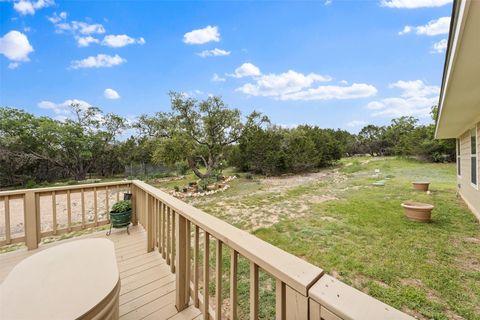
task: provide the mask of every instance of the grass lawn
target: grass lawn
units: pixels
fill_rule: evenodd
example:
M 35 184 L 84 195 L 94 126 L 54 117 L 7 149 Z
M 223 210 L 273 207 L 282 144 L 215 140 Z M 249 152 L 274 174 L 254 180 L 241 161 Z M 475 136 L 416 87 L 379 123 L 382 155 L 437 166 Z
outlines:
M 261 238 L 320 267 L 341 280 L 397 308 L 417 317 L 427 319 L 480 319 L 480 225 L 456 194 L 455 166 L 451 164 L 427 164 L 412 160 L 389 158 L 378 159 L 362 158 L 349 158 L 342 160 L 338 168 L 328 169 L 317 173 L 277 178 L 238 179 L 231 182 L 231 188 L 225 192 L 201 198 L 189 198 L 187 202 L 252 233 Z M 415 200 L 435 204 L 432 223 L 424 224 L 410 221 L 405 218 L 400 203 L 405 200 Z M 431 194 L 412 190 L 412 180 L 431 180 Z M 266 274 L 262 280 L 267 292 L 274 291 L 271 279 Z M 162 189 L 171 189 L 175 185 L 182 185 L 183 180 L 159 185 Z M 270 307 L 261 308 L 264 319 L 269 319 Z M 380 179 L 387 181 L 383 187 L 372 186 L 373 182 Z M 372 177 L 373 170 L 378 168 L 382 172 L 381 178 Z M 272 304 L 272 295 L 264 294 L 266 306 Z M 226 253 L 225 264 L 225 277 L 228 277 L 228 253 Z M 248 296 L 248 286 L 239 292 Z M 248 276 L 248 266 L 245 261 L 244 271 Z M 228 286 L 224 287 L 227 296 Z

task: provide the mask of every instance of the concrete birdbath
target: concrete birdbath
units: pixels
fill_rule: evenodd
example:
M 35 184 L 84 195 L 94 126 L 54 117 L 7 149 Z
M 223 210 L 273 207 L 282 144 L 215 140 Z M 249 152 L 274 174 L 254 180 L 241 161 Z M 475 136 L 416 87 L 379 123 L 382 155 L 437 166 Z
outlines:
M 422 222 L 430 222 L 431 220 L 431 211 L 433 210 L 434 206 L 429 204 L 417 202 L 409 201 L 403 203 L 400 205 L 404 208 L 405 214 L 410 220 L 412 220 Z
M 414 189 L 422 191 L 428 191 L 430 182 L 424 181 L 414 181 L 416 182 L 412 182 Z

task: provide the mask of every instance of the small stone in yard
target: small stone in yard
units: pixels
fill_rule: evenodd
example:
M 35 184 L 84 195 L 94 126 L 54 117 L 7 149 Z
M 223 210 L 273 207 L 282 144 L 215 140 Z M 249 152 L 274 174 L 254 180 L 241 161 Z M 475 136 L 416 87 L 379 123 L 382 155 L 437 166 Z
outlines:
M 385 181 L 381 180 L 379 181 L 375 181 L 377 182 L 372 183 L 372 185 L 377 186 L 383 186 L 385 185 Z

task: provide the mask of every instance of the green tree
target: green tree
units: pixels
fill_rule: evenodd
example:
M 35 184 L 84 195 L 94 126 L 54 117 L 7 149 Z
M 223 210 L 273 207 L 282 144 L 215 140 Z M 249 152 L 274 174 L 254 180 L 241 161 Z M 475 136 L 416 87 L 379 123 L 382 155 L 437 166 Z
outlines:
M 367 125 L 361 129 L 358 135 L 359 140 L 362 145 L 371 156 L 385 153 L 384 152 L 384 142 L 385 128 L 373 125 Z
M 229 109 L 220 97 L 212 96 L 201 102 L 177 92 L 170 92 L 172 113 L 157 114 L 156 119 L 143 120 L 143 123 L 148 123 L 153 132 L 157 132 L 157 143 L 153 158 L 157 162 L 172 164 L 181 161 L 186 161 L 193 172 L 200 178 L 207 178 L 217 173 L 221 168 L 221 161 L 224 160 L 226 148 L 239 140 L 245 128 L 245 124 L 241 120 L 241 115 L 239 109 Z M 254 112 L 248 118 L 247 123 L 254 120 L 259 115 Z M 205 172 L 201 171 L 200 166 L 205 167 Z

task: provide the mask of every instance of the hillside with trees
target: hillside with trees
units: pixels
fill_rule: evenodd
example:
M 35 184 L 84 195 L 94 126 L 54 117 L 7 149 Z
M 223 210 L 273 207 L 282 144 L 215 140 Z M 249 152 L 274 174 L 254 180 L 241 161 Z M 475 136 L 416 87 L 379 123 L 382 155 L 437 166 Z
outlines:
M 25 186 L 60 180 L 83 180 L 90 177 L 108 177 L 125 174 L 125 167 L 140 164 L 144 166 L 148 164 L 161 165 L 173 172 L 183 173 L 190 168 L 199 179 L 208 179 L 221 174 L 222 169 L 228 166 L 236 166 L 239 170 L 268 175 L 308 171 L 332 165 L 342 157 L 358 154 L 369 154 L 373 156 L 391 156 L 414 157 L 433 162 L 446 162 L 454 160 L 455 142 L 451 140 L 433 140 L 435 124 L 421 125 L 415 117 L 399 117 L 386 126 L 367 125 L 357 134 L 352 134 L 344 130 L 323 128 L 309 125 L 301 125 L 294 128 L 284 128 L 270 122 L 267 116 L 256 112 L 243 117 L 238 109 L 229 108 L 219 96 L 200 101 L 175 92 L 170 92 L 171 111 L 139 116 L 135 122 L 130 124 L 122 117 L 113 113 L 105 114 L 97 107 L 87 107 L 74 102 L 70 106 L 71 117 L 62 121 L 31 114 L 22 110 L 6 107 L 0 107 L 0 182 L 2 187 Z M 126 129 L 134 130 L 134 134 L 127 138 L 123 135 Z M 436 108 L 432 108 L 432 118 L 436 119 Z

